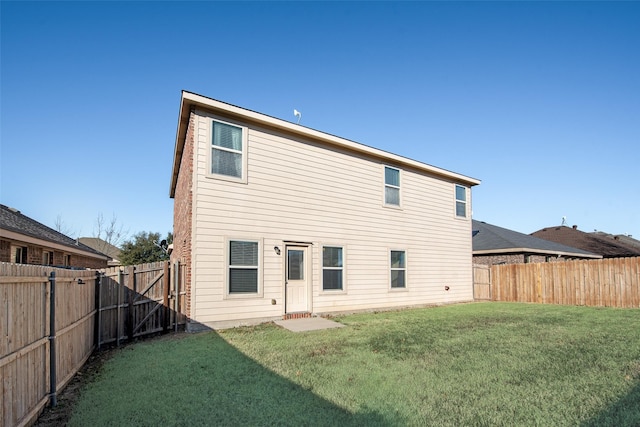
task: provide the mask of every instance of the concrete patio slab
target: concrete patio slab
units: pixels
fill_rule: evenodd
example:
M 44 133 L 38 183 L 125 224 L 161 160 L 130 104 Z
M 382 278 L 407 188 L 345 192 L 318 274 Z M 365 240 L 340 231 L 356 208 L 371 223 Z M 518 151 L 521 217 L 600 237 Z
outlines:
M 301 332 L 344 327 L 345 325 L 320 317 L 310 317 L 312 318 L 307 318 L 284 320 L 276 320 L 274 323 L 284 328 L 294 332 Z

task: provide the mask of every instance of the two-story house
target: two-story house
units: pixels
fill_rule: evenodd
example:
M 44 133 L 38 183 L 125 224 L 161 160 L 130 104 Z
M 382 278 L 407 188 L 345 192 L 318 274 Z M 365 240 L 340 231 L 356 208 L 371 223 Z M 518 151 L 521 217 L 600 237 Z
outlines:
M 472 262 L 471 189 L 479 180 L 273 117 L 188 92 L 182 92 L 170 190 L 174 203 L 174 237 L 172 261 L 181 263 L 181 289 L 186 290 L 186 312 L 191 330 L 207 327 L 217 328 L 281 318 L 302 317 L 317 314 L 393 308 L 469 301 L 473 299 Z

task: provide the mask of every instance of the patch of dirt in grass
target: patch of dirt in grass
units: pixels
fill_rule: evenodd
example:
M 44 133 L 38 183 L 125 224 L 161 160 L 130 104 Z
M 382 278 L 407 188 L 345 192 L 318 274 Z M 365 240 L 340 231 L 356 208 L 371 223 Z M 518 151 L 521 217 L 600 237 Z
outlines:
M 640 380 L 640 359 L 638 360 L 632 361 L 629 366 L 628 373 L 626 376 L 627 381 L 628 380 Z
M 57 403 L 55 407 L 47 405 L 34 425 L 38 427 L 54 427 L 67 425 L 80 394 L 86 385 L 94 381 L 96 377 L 100 373 L 105 362 L 111 358 L 120 349 L 115 348 L 93 353 L 84 365 L 65 387 L 57 396 Z

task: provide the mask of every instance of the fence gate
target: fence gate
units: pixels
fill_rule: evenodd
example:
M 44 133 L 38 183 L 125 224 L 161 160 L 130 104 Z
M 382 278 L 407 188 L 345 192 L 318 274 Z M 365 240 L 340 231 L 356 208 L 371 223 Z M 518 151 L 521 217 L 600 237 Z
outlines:
M 118 346 L 122 340 L 131 340 L 138 337 L 168 330 L 180 317 L 171 313 L 169 301 L 170 275 L 169 262 L 157 262 L 134 266 L 109 268 L 102 273 L 96 302 L 98 306 L 97 342 L 98 346 L 115 342 Z
M 492 300 L 491 289 L 491 270 L 489 266 L 485 265 L 473 264 L 473 292 L 475 300 Z

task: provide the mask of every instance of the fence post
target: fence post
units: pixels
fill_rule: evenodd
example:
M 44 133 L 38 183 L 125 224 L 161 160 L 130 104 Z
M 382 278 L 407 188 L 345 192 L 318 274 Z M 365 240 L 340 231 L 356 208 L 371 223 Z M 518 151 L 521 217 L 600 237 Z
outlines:
M 122 295 L 122 291 L 124 284 L 123 285 L 124 279 L 124 268 L 120 267 L 118 275 L 118 293 L 116 314 L 116 344 L 118 348 L 120 345 L 120 340 L 121 332 L 120 328 L 121 322 L 121 315 Z
M 164 308 L 163 313 L 164 316 L 163 321 L 163 331 L 166 333 L 169 327 L 170 319 L 169 296 L 169 288 L 171 284 L 171 279 L 170 262 L 165 260 L 163 274 L 164 278 L 163 285 L 164 283 L 163 294 L 163 304 Z
M 137 292 L 136 285 L 136 281 L 135 266 L 131 266 L 128 268 L 129 276 L 128 297 L 128 318 L 127 333 L 129 341 L 133 340 L 134 327 L 135 317 L 135 310 L 134 305 L 135 297 Z
M 56 287 L 55 271 L 52 271 L 49 276 L 50 290 L 50 330 L 49 339 L 50 361 L 50 403 L 51 407 L 55 407 L 57 403 L 56 391 L 57 387 L 56 368 L 56 335 L 55 320 L 55 285 Z
M 94 331 L 94 345 L 99 352 L 101 343 L 101 293 L 102 278 L 105 274 L 102 272 L 96 271 L 95 288 L 95 297 L 96 317 Z

